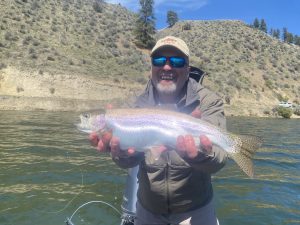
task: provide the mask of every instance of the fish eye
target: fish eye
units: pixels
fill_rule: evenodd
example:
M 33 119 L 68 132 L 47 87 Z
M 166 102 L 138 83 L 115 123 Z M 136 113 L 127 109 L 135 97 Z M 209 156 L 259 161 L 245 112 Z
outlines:
M 89 113 L 85 113 L 84 112 L 83 117 L 88 118 L 90 117 L 90 114 Z

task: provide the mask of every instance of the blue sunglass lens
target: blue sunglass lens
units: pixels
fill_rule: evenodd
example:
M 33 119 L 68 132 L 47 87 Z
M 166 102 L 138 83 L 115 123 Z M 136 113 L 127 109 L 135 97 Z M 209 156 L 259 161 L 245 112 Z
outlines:
M 179 68 L 184 67 L 186 63 L 185 58 L 181 57 L 169 57 L 170 64 L 172 67 Z M 152 63 L 154 66 L 161 67 L 165 65 L 167 61 L 168 57 L 160 56 L 162 57 L 153 57 L 152 59 Z
M 164 66 L 166 64 L 167 58 L 165 57 L 156 57 L 152 58 L 152 64 L 155 66 L 159 66 L 157 67 Z
M 170 57 L 170 62 L 171 66 L 178 68 L 183 67 L 184 67 L 185 63 L 185 58 L 179 57 Z

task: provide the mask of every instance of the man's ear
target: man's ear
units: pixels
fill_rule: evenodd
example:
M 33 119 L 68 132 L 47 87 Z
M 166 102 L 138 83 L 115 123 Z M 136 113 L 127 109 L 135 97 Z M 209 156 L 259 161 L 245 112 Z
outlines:
M 187 77 L 189 78 L 190 71 L 191 67 L 189 65 L 187 68 Z

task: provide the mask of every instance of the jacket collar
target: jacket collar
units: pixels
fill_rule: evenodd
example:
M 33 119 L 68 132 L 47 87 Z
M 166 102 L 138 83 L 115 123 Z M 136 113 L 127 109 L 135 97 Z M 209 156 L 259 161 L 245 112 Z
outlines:
M 198 95 L 199 89 L 199 85 L 194 79 L 190 78 L 189 79 L 183 89 L 182 92 L 180 99 L 176 104 L 177 108 L 184 108 L 188 107 L 193 104 L 197 101 L 199 101 L 199 93 Z M 136 108 L 137 107 L 144 107 L 142 108 L 149 107 L 154 107 L 158 105 L 159 105 L 159 103 L 157 97 L 157 93 L 151 81 L 152 80 L 149 80 L 146 87 L 145 91 L 140 95 L 135 103 Z

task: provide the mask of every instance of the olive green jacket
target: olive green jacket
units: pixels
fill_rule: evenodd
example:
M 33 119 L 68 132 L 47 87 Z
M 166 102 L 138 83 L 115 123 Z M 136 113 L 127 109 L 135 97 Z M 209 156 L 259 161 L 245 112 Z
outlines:
M 217 172 L 224 166 L 227 159 L 227 154 L 217 146 L 213 146 L 212 154 L 208 155 L 201 153 L 194 159 L 181 158 L 176 151 L 167 151 L 163 152 L 158 160 L 153 158 L 149 150 L 145 155 L 138 152 L 135 156 L 115 159 L 116 164 L 123 168 L 129 168 L 140 164 L 138 176 L 139 189 L 138 187 L 138 199 L 142 206 L 153 213 L 160 214 L 178 213 L 185 212 L 196 209 L 205 205 L 211 201 L 213 194 L 211 179 L 211 174 Z M 181 100 L 172 108 L 182 113 L 191 114 L 197 107 L 201 113 L 201 119 L 209 122 L 226 130 L 226 121 L 225 119 L 222 100 L 215 94 L 192 79 L 188 80 L 182 93 Z M 156 93 L 150 80 L 144 93 L 140 95 L 135 103 L 134 107 L 156 107 L 158 104 Z

